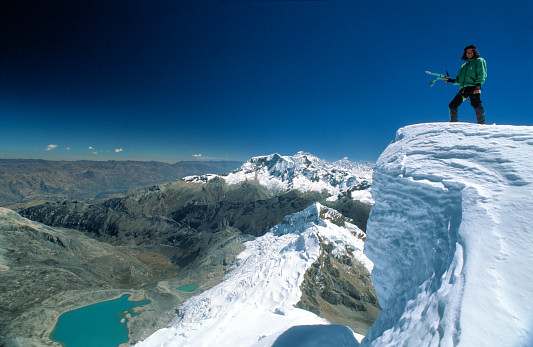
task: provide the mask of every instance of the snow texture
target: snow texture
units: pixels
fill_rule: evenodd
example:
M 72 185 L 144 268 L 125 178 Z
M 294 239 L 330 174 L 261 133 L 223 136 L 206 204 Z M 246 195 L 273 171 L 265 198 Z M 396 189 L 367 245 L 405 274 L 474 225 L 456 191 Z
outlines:
M 380 157 L 373 175 L 373 196 L 375 200 L 367 226 L 365 253 L 374 263 L 372 278 L 383 311 L 363 341 L 363 346 L 533 346 L 533 191 L 533 127 L 517 126 L 484 126 L 460 123 L 436 123 L 409 126 L 399 130 L 394 141 Z
M 304 192 L 313 191 L 326 191 L 330 196 L 327 200 L 336 200 L 349 190 L 353 199 L 369 204 L 373 203 L 370 188 L 372 181 L 372 165 L 361 163 L 351 162 L 347 158 L 331 163 L 305 152 L 299 152 L 293 156 L 283 156 L 276 154 L 255 157 L 246 162 L 238 169 L 227 175 L 214 175 L 190 176 L 183 178 L 189 182 L 206 182 L 216 177 L 223 177 L 228 184 L 235 184 L 247 181 L 256 181 L 261 185 L 276 191 L 288 191 L 294 189 Z
M 356 226 L 346 221 L 338 222 L 342 216 L 336 211 L 316 203 L 303 211 L 289 216 L 263 236 L 246 243 L 246 250 L 237 256 L 235 264 L 222 283 L 207 291 L 190 299 L 179 308 L 179 314 L 169 326 L 156 332 L 137 346 L 284 346 L 289 345 L 354 346 L 358 345 L 353 332 L 347 327 L 331 325 L 328 321 L 310 312 L 293 307 L 302 297 L 300 287 L 304 279 L 304 274 L 319 257 L 324 244 L 332 245 L 334 254 L 346 254 L 349 249 L 371 271 L 372 264 L 363 254 L 363 232 Z M 302 333 L 307 336 L 308 340 L 301 340 Z

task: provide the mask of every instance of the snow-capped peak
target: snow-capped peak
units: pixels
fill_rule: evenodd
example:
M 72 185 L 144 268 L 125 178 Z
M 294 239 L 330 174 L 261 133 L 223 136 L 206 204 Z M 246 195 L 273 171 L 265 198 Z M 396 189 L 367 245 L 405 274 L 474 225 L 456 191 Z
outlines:
M 350 218 L 345 217 L 337 211 L 328 207 L 324 206 L 318 202 L 316 202 L 304 210 L 285 217 L 281 223 L 272 228 L 272 231 L 281 234 L 292 232 L 301 232 L 302 226 L 306 226 L 312 223 L 322 226 L 326 226 L 330 223 L 353 230 L 358 230 L 357 234 L 361 233 L 363 237 L 364 234 L 354 223 Z
M 371 270 L 372 264 L 362 253 L 364 245 L 363 232 L 336 211 L 315 203 L 303 211 L 290 215 L 264 235 L 246 243 L 246 250 L 238 255 L 232 269 L 222 283 L 207 291 L 190 299 L 180 307 L 180 313 L 169 327 L 158 331 L 139 345 L 142 346 L 154 346 L 177 345 L 184 346 L 215 345 L 234 346 L 271 345 L 276 338 L 292 326 L 301 325 L 330 324 L 313 313 L 294 307 L 302 298 L 301 287 L 306 271 L 317 261 L 327 245 L 334 255 L 350 255 L 355 257 Z
M 330 200 L 335 200 L 340 196 L 345 195 L 349 192 L 353 198 L 371 204 L 373 203 L 370 192 L 370 187 L 372 180 L 372 164 L 350 162 L 347 158 L 331 163 L 310 154 L 301 151 L 292 156 L 283 156 L 277 153 L 265 156 L 253 157 L 232 173 L 220 176 L 215 175 L 193 176 L 185 177 L 184 180 L 191 182 L 206 182 L 215 177 L 223 177 L 228 184 L 235 184 L 245 181 L 256 181 L 261 185 L 276 191 L 288 191 L 294 189 L 304 192 L 312 191 L 327 192 Z
M 279 235 L 290 233 L 299 233 L 303 231 L 311 224 L 326 226 L 326 222 L 320 218 L 322 209 L 329 209 L 317 202 L 300 212 L 295 213 L 285 217 L 281 223 L 272 228 L 273 232 Z
M 315 173 L 320 170 L 321 166 L 325 166 L 326 162 L 310 154 L 301 151 L 293 156 L 282 156 L 277 153 L 265 156 L 254 157 L 242 166 L 240 170 L 245 170 L 245 173 L 258 173 L 262 171 L 265 171 L 272 176 L 280 178 L 283 181 L 290 181 L 296 173 L 306 170 L 310 173 Z
M 333 246 L 333 253 L 337 255 L 345 254 L 348 250 L 358 250 L 362 251 L 364 247 L 365 233 L 353 223 L 353 221 L 335 210 L 322 205 L 317 202 L 300 212 L 295 213 L 285 217 L 282 222 L 272 228 L 270 232 L 277 236 L 280 236 L 292 233 L 299 234 L 306 232 L 311 229 L 316 231 L 316 235 L 325 243 Z M 371 272 L 373 264 L 364 255 L 360 254 L 356 258 Z

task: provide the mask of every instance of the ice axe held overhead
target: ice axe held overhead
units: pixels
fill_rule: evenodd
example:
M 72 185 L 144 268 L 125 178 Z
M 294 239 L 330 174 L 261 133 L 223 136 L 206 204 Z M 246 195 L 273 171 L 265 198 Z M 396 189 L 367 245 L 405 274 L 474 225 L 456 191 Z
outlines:
M 434 85 L 436 81 L 440 80 L 444 80 L 446 78 L 444 77 L 449 77 L 449 75 L 448 71 L 446 71 L 446 75 L 435 73 L 429 71 L 425 71 L 428 75 L 437 76 L 437 78 L 429 83 L 429 86 L 432 87 Z

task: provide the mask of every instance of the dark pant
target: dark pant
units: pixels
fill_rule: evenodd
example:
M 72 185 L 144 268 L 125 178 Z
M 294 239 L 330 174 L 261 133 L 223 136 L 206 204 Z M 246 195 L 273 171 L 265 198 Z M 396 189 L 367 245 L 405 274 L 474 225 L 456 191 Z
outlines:
M 454 98 L 449 105 L 450 110 L 451 109 L 457 109 L 462 103 L 462 102 L 468 98 L 470 98 L 470 102 L 473 107 L 476 108 L 481 107 L 481 104 L 480 93 L 474 95 L 475 87 L 466 87 L 462 89 L 461 89 L 457 95 Z
M 454 122 L 458 121 L 458 113 L 457 109 L 465 99 L 470 98 L 470 102 L 476 113 L 477 120 L 479 124 L 485 124 L 485 115 L 484 111 L 480 97 L 480 93 L 474 94 L 476 87 L 464 87 L 459 92 L 449 104 L 450 112 L 450 121 Z

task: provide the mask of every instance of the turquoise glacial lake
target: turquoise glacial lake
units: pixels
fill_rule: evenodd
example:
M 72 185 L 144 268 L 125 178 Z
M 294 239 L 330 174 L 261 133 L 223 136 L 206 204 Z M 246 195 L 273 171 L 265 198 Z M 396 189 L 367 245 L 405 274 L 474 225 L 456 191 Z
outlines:
M 184 286 L 177 288 L 178 290 L 186 292 L 190 292 L 195 291 L 198 287 L 194 285 L 187 285 L 185 286 Z
M 68 347 L 92 347 L 96 346 L 103 347 L 115 347 L 120 344 L 129 342 L 128 334 L 127 321 L 125 313 L 135 316 L 132 308 L 150 303 L 149 299 L 136 302 L 127 300 L 131 295 L 125 295 L 118 299 L 102 302 L 67 312 L 60 316 L 55 328 L 51 335 L 51 339 Z

